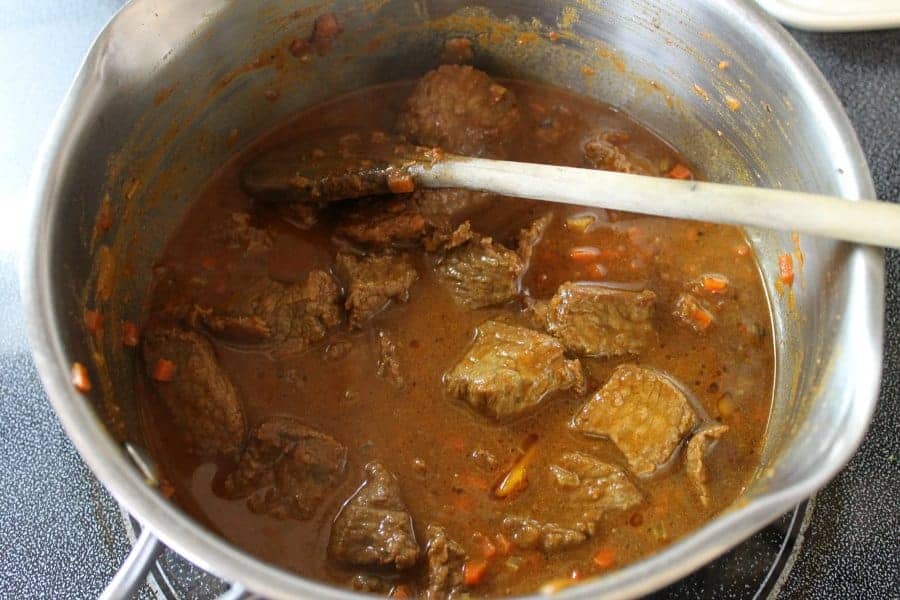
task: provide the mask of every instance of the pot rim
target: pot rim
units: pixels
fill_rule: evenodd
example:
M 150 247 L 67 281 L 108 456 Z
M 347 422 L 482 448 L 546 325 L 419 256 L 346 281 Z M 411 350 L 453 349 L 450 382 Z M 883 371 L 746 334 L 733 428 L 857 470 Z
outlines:
M 117 19 L 127 11 L 138 10 L 142 0 L 133 0 L 118 11 L 96 38 L 43 143 L 29 185 L 31 211 L 20 268 L 20 280 L 28 334 L 37 369 L 58 418 L 84 460 L 117 501 L 175 551 L 198 566 L 223 579 L 269 598 L 327 598 L 337 600 L 366 597 L 277 568 L 239 549 L 201 525 L 145 483 L 144 478 L 106 428 L 92 404 L 72 387 L 69 377 L 71 361 L 64 351 L 51 281 L 50 231 L 60 199 L 57 188 L 76 137 L 71 130 L 78 120 L 79 100 L 90 88 L 91 71 Z M 820 489 L 844 466 L 860 443 L 867 429 L 866 425 L 851 433 L 852 440 L 827 461 L 829 468 L 815 472 L 780 491 L 765 493 L 738 510 L 727 510 L 695 531 L 653 555 L 592 582 L 562 591 L 561 598 L 625 598 L 645 594 L 671 583 L 711 561 Z M 805 101 L 824 118 L 821 122 L 832 128 L 832 136 L 850 161 L 841 181 L 860 198 L 875 198 L 874 186 L 858 139 L 839 101 L 822 74 L 790 34 L 749 0 L 740 0 L 719 9 L 731 12 L 730 18 L 743 21 L 773 50 L 768 58 L 791 75 Z M 878 358 L 860 364 L 853 393 L 857 422 L 870 423 L 880 387 L 883 338 L 884 284 L 883 250 L 870 247 L 852 246 L 848 260 L 851 291 L 870 308 L 857 341 L 865 344 L 864 356 Z

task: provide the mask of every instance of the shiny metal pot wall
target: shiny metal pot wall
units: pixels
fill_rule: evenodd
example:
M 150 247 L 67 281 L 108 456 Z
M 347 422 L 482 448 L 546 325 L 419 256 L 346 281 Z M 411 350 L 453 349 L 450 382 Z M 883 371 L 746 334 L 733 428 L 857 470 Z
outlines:
M 117 15 L 98 38 L 56 120 L 35 173 L 31 236 L 22 276 L 31 337 L 39 371 L 65 429 L 92 469 L 118 500 L 167 545 L 205 569 L 269 598 L 344 598 L 350 593 L 307 580 L 257 561 L 199 525 L 155 491 L 122 448 L 125 441 L 141 446 L 133 405 L 133 362 L 118 344 L 120 318 L 138 319 L 154 257 L 203 181 L 230 153 L 295 111 L 365 85 L 415 76 L 434 66 L 444 39 L 462 34 L 475 42 L 476 63 L 496 74 L 549 82 L 614 104 L 661 133 L 716 180 L 766 184 L 859 198 L 873 196 L 872 184 L 856 138 L 833 93 L 793 40 L 748 2 L 699 1 L 690 3 L 626 0 L 568 4 L 553 0 L 489 1 L 479 10 L 446 0 L 335 2 L 194 0 L 181 3 L 135 0 Z M 744 496 L 711 523 L 648 559 L 565 592 L 567 596 L 619 598 L 643 594 L 675 580 L 732 547 L 826 483 L 854 453 L 871 417 L 879 386 L 883 305 L 882 256 L 878 250 L 751 230 L 775 315 L 778 369 L 774 408 L 761 468 Z M 309 36 L 315 16 L 324 10 L 335 12 L 345 31 L 328 53 L 297 58 L 287 52 L 292 40 Z M 799 268 L 801 250 L 804 260 L 792 289 L 777 289 L 777 254 L 791 251 Z M 98 384 L 88 396 L 75 393 L 68 379 L 71 363 L 86 362 Z M 84 307 L 101 307 L 106 317 L 103 337 L 95 339 L 84 331 L 81 317 Z M 93 225 L 105 197 L 115 213 L 113 229 L 96 236 Z M 144 556 L 152 556 L 153 540 L 148 535 Z

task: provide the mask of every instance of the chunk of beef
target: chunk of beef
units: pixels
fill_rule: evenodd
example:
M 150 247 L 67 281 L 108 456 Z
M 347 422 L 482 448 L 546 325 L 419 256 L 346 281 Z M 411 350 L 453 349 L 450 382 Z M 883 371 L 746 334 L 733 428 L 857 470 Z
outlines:
M 517 253 L 493 242 L 491 238 L 476 238 L 449 251 L 437 268 L 438 277 L 453 295 L 456 301 L 464 307 L 475 309 L 506 303 L 518 295 L 520 278 L 525 268 L 525 264 Z
M 414 246 L 431 231 L 432 227 L 426 217 L 412 202 L 404 198 L 388 198 L 376 200 L 364 200 L 362 204 L 357 203 L 343 213 L 341 219 L 334 230 L 337 235 L 363 246 L 385 249 L 398 246 L 403 247 Z
M 566 452 L 550 468 L 554 480 L 564 496 L 560 499 L 559 504 L 582 512 L 581 519 L 584 524 L 575 528 L 583 530 L 588 529 L 599 521 L 607 511 L 626 510 L 642 502 L 644 496 L 620 468 L 581 452 Z
M 143 336 L 143 356 L 147 371 L 156 392 L 171 413 L 190 451 L 203 456 L 234 455 L 243 444 L 245 432 L 245 417 L 238 395 L 226 372 L 220 365 L 213 346 L 200 334 L 175 328 L 160 327 L 147 330 Z M 174 371 L 165 378 L 158 377 L 158 364 L 174 364 Z
M 397 388 L 402 388 L 405 382 L 401 372 L 399 361 L 397 357 L 397 349 L 396 345 L 384 331 L 378 331 L 376 335 L 376 345 L 379 355 L 377 361 L 377 372 L 378 376 L 383 378 Z
M 332 277 L 324 271 L 313 270 L 302 283 L 285 284 L 266 278 L 253 282 L 235 298 L 231 305 L 222 310 L 200 309 L 197 316 L 209 332 L 221 338 L 242 343 L 272 342 L 276 343 L 289 342 L 299 348 L 305 348 L 323 339 L 330 328 L 338 324 L 341 318 L 340 300 L 341 290 Z
M 639 353 L 655 341 L 656 334 L 652 322 L 655 293 L 647 290 L 639 292 L 613 288 L 595 283 L 575 283 L 567 282 L 559 287 L 557 292 L 547 305 L 538 310 L 537 314 L 547 332 L 558 338 L 570 352 L 589 356 L 608 357 Z
M 685 468 L 688 478 L 693 484 L 704 507 L 709 506 L 710 496 L 706 485 L 708 481 L 709 476 L 704 459 L 711 446 L 729 430 L 726 425 L 718 423 L 710 423 L 699 430 L 692 436 L 687 445 L 685 456 Z
M 439 230 L 425 240 L 424 247 L 429 252 L 448 251 L 461 246 L 480 237 L 472 231 L 470 221 L 465 221 L 453 230 L 448 232 L 443 230 Z
M 382 310 L 393 300 L 404 302 L 408 301 L 410 288 L 417 279 L 418 275 L 409 257 L 404 254 L 386 254 L 361 257 L 346 253 L 339 253 L 336 259 L 336 268 L 339 275 L 345 282 L 347 291 L 345 307 L 349 312 L 349 320 L 351 328 L 361 327 L 364 322 Z
M 518 254 L 527 267 L 531 260 L 534 249 L 540 242 L 545 232 L 552 222 L 553 218 L 552 213 L 548 213 L 533 221 L 530 226 L 522 230 L 519 235 L 518 246 Z
M 588 161 L 597 169 L 626 173 L 651 174 L 644 165 L 637 164 L 628 157 L 621 149 L 618 144 L 628 140 L 628 135 L 623 132 L 604 132 L 586 143 L 584 147 L 584 154 Z
M 328 494 L 338 485 L 345 475 L 347 456 L 347 449 L 333 438 L 306 426 L 294 418 L 277 416 L 268 418 L 253 429 L 235 470 L 228 474 L 224 482 L 224 489 L 227 497 L 238 498 L 249 496 L 248 506 L 254 513 L 267 513 L 279 518 L 310 519 Z
M 589 537 L 588 533 L 574 529 L 564 527 L 552 522 L 545 523 L 528 517 L 511 515 L 503 518 L 503 527 L 518 547 L 526 549 L 540 549 L 548 553 L 573 547 L 585 541 Z
M 419 547 L 415 539 L 411 518 L 401 497 L 398 482 L 382 463 L 375 461 L 366 465 L 366 481 L 346 503 L 334 521 L 329 542 L 329 552 L 332 557 L 348 565 L 370 567 L 391 567 L 397 570 L 407 569 L 415 564 L 419 554 Z
M 513 326 L 494 321 L 489 321 L 479 326 L 474 341 L 461 361 L 444 376 L 444 388 L 449 396 L 467 402 L 476 409 L 496 419 L 516 416 L 539 404 L 545 396 L 555 391 L 573 389 L 582 394 L 584 390 L 584 378 L 579 360 L 566 360 L 561 344 L 552 337 L 523 327 Z
M 618 366 L 607 382 L 582 408 L 573 418 L 572 428 L 587 435 L 607 437 L 613 441 L 627 458 L 632 471 L 641 476 L 649 475 L 668 460 L 674 451 L 699 420 L 682 388 L 663 373 L 633 365 Z
M 346 208 L 334 230 L 338 238 L 352 242 L 367 249 L 388 249 L 412 247 L 422 244 L 431 252 L 443 247 L 443 242 L 460 229 L 464 221 L 488 205 L 496 196 L 492 194 L 458 189 L 425 189 L 416 191 L 410 196 L 375 199 L 365 199 Z M 460 246 L 463 240 L 452 245 Z
M 455 188 L 440 188 L 436 189 L 421 189 L 414 192 L 408 201 L 435 227 L 441 229 L 453 228 L 487 208 L 499 197 L 495 194 L 487 192 L 480 192 Z
M 503 157 L 508 144 L 513 142 L 514 133 L 520 117 L 515 96 L 511 91 L 495 82 L 485 73 L 469 66 L 444 65 L 426 74 L 419 82 L 408 99 L 399 120 L 398 128 L 411 142 L 423 146 L 439 147 L 447 151 L 465 155 Z
M 426 549 L 428 572 L 428 581 L 425 596 L 426 600 L 444 600 L 456 598 L 465 589 L 463 568 L 466 558 L 466 554 L 463 548 L 457 543 L 449 538 L 443 528 L 435 525 L 429 525 L 426 530 Z

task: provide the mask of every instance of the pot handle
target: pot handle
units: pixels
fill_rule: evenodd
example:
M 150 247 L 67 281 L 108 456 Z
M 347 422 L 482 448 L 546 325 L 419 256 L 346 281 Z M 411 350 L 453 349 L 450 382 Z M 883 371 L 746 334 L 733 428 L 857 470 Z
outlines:
M 145 583 L 148 573 L 158 558 L 167 547 L 153 534 L 149 528 L 141 524 L 141 533 L 122 565 L 99 597 L 99 600 L 130 600 L 136 597 L 139 589 Z M 142 448 L 127 442 L 124 445 L 126 452 L 145 478 L 148 485 L 158 488 L 160 481 L 156 465 Z M 255 597 L 239 584 L 231 584 L 230 588 L 216 600 L 243 600 Z
M 100 600 L 128 600 L 136 596 L 136 592 L 143 584 L 150 569 L 165 547 L 148 528 L 143 527 L 141 533 L 129 554 L 113 578 L 100 596 Z

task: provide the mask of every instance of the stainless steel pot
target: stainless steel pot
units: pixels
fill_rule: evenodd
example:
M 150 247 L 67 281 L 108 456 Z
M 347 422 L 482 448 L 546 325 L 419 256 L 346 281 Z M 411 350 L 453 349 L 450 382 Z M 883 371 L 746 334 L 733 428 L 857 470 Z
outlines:
M 68 434 L 96 475 L 148 531 L 133 561 L 138 567 L 158 549 L 154 536 L 204 569 L 268 598 L 347 598 L 353 594 L 295 576 L 251 557 L 198 524 L 153 489 L 122 445 L 142 445 L 133 407 L 133 361 L 118 344 L 120 318 L 138 319 L 153 259 L 203 181 L 229 154 L 294 111 L 361 86 L 418 75 L 434 65 L 442 41 L 461 34 L 476 41 L 476 63 L 496 74 L 549 82 L 614 104 L 661 133 L 716 180 L 777 186 L 861 198 L 875 195 L 866 164 L 850 124 L 819 72 L 794 41 L 750 2 L 618 0 L 567 3 L 556 0 L 484 1 L 484 9 L 467 9 L 449 0 L 336 0 L 332 2 L 191 0 L 179 3 L 135 0 L 122 9 L 97 39 L 48 136 L 32 185 L 34 208 L 22 279 L 34 356 L 48 394 Z M 880 250 L 750 230 L 772 302 L 777 343 L 775 402 L 761 467 L 744 495 L 714 521 L 643 561 L 563 593 L 572 598 L 622 598 L 647 593 L 681 577 L 730 548 L 823 486 L 850 459 L 870 421 L 879 386 L 883 319 L 883 270 Z M 307 36 L 317 13 L 334 11 L 345 31 L 329 54 L 299 60 L 286 51 L 293 39 Z M 792 288 L 777 286 L 777 254 L 803 252 L 802 268 Z M 88 363 L 97 386 L 87 395 L 76 393 L 69 381 L 72 362 Z M 101 308 L 107 319 L 102 337 L 95 339 L 84 331 L 83 308 Z M 94 223 L 105 197 L 115 212 L 112 230 L 95 234 Z

